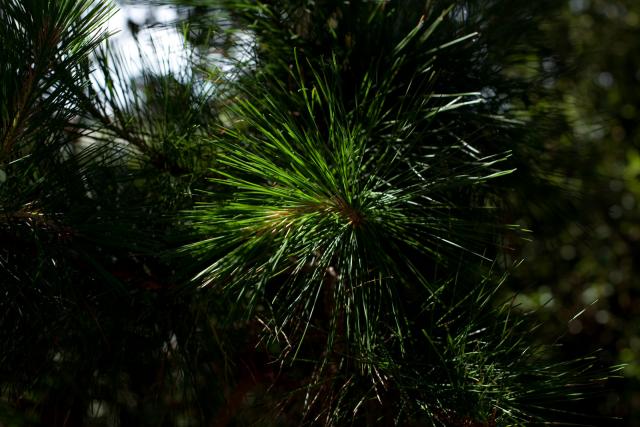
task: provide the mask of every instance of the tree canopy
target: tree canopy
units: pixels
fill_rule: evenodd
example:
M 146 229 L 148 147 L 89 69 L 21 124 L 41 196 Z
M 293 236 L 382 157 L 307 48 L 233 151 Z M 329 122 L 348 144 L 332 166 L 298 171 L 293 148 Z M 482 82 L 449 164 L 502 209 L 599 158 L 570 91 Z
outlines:
M 88 0 L 0 0 L 0 292 L 0 420 L 7 425 L 336 425 L 478 426 L 600 423 L 588 401 L 618 369 L 619 360 L 602 360 L 588 348 L 559 349 L 554 339 L 563 333 L 552 320 L 570 314 L 569 330 L 583 320 L 582 307 L 566 306 L 558 312 L 534 306 L 542 281 L 582 271 L 574 266 L 543 270 L 555 257 L 536 246 L 570 233 L 580 220 L 570 216 L 596 199 L 596 191 L 578 191 L 569 184 L 594 182 L 584 169 L 611 151 L 588 145 L 581 132 L 598 110 L 574 102 L 587 88 L 570 79 L 572 67 L 593 60 L 566 52 L 584 41 L 579 36 L 558 44 L 558 33 L 591 4 L 516 0 L 398 1 L 286 0 L 279 1 L 215 0 L 146 1 L 147 6 L 172 5 L 173 22 L 127 21 L 139 49 L 134 55 L 114 42 L 105 26 L 117 9 L 111 2 Z M 161 40 L 146 40 L 147 30 L 160 27 L 176 31 L 184 44 L 163 60 Z M 597 82 L 605 89 L 619 77 L 610 71 L 599 71 Z M 566 242 L 560 249 L 566 262 L 573 258 Z M 583 205 L 565 195 L 585 194 Z M 620 232 L 619 240 L 633 246 L 628 233 Z M 619 120 L 631 115 L 631 100 Z M 557 296 L 575 292 L 559 286 Z

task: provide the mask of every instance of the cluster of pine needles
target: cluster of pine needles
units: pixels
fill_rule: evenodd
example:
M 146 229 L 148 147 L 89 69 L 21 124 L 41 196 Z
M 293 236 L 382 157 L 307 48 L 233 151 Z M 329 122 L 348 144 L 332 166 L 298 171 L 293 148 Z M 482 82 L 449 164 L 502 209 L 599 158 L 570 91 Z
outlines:
M 148 58 L 137 76 L 103 28 L 116 9 L 109 2 L 89 0 L 0 0 L 0 420 L 8 425 L 390 425 L 489 426 L 590 421 L 571 412 L 570 401 L 587 396 L 603 379 L 591 367 L 595 358 L 555 362 L 553 347 L 534 342 L 535 321 L 505 298 L 509 267 L 498 263 L 504 237 L 523 238 L 528 232 L 504 221 L 505 196 L 527 188 L 517 182 L 542 182 L 536 158 L 554 112 L 528 106 L 533 93 L 542 100 L 544 71 L 520 72 L 539 48 L 535 27 L 549 3 L 516 0 L 392 1 L 171 1 L 180 20 L 172 24 L 184 38 L 185 69 L 177 72 L 157 58 Z

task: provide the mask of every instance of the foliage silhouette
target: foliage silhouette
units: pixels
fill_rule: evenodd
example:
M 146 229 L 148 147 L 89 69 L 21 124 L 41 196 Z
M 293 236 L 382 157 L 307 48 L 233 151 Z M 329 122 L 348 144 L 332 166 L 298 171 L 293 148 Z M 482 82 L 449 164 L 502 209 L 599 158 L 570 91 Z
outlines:
M 530 333 L 537 325 L 498 295 L 507 276 L 496 263 L 503 239 L 527 233 L 504 221 L 509 191 L 521 196 L 531 185 L 551 186 L 534 155 L 541 153 L 555 113 L 545 102 L 545 70 L 529 66 L 541 51 L 536 29 L 550 2 L 503 1 L 255 1 L 181 2 L 187 68 L 177 73 L 150 58 L 140 76 L 128 74 L 126 61 L 100 29 L 113 10 L 107 2 L 51 0 L 2 0 L 0 103 L 0 269 L 3 296 L 0 317 L 2 396 L 0 414 L 10 424 L 73 425 L 457 425 L 466 426 L 588 422 L 566 404 L 596 387 L 604 374 L 589 369 L 594 357 L 554 362 L 552 348 L 531 342 Z

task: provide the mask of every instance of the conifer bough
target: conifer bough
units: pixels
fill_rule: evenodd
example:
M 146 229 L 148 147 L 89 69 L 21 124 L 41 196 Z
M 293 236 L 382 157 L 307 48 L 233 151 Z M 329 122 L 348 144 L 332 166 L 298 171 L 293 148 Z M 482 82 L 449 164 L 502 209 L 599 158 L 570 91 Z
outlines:
M 251 1 L 183 2 L 182 31 L 191 66 L 174 76 L 165 69 L 146 68 L 135 80 L 124 71 L 125 63 L 99 30 L 113 9 L 106 1 L 1 0 L 0 145 L 0 270 L 4 298 L 0 320 L 3 401 L 0 413 L 25 422 L 29 416 L 60 425 L 106 417 L 117 423 L 137 422 L 151 412 L 150 423 L 221 425 L 400 425 L 491 426 L 577 421 L 566 404 L 597 383 L 588 359 L 552 363 L 549 348 L 531 343 L 531 320 L 499 299 L 506 276 L 495 263 L 500 237 L 518 228 L 501 222 L 502 196 L 520 166 L 530 165 L 523 153 L 539 149 L 539 129 L 525 99 L 536 91 L 543 72 L 522 73 L 522 59 L 538 53 L 533 31 L 543 8 L 523 1 Z M 206 53 L 217 48 L 236 68 L 224 72 Z M 103 78 L 90 80 L 97 69 Z

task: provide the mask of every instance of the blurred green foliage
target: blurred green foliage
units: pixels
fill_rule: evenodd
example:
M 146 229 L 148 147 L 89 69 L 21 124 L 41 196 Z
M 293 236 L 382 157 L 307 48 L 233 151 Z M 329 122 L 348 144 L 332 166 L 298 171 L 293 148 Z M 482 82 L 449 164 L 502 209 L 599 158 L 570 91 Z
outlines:
M 566 324 L 568 331 L 557 341 L 562 344 L 559 351 L 568 356 L 601 350 L 599 354 L 603 361 L 625 364 L 622 379 L 612 380 L 605 398 L 600 397 L 588 403 L 600 407 L 600 413 L 614 413 L 623 419 L 622 425 L 638 425 L 640 421 L 640 107 L 640 3 L 634 0 L 568 0 L 557 19 L 550 19 L 540 29 L 550 35 L 549 55 L 542 66 L 559 69 L 560 76 L 546 83 L 548 88 L 556 92 L 565 112 L 569 132 L 546 143 L 550 152 L 565 152 L 571 155 L 555 157 L 553 164 L 558 176 L 559 191 L 533 196 L 554 199 L 560 208 L 549 211 L 534 208 L 517 220 L 533 230 L 533 241 L 516 249 L 526 260 L 514 273 L 510 283 L 519 293 L 517 300 L 524 310 L 537 310 L 544 322 L 540 335 L 548 338 L 558 336 L 558 325 Z M 606 419 L 601 425 L 610 425 Z

